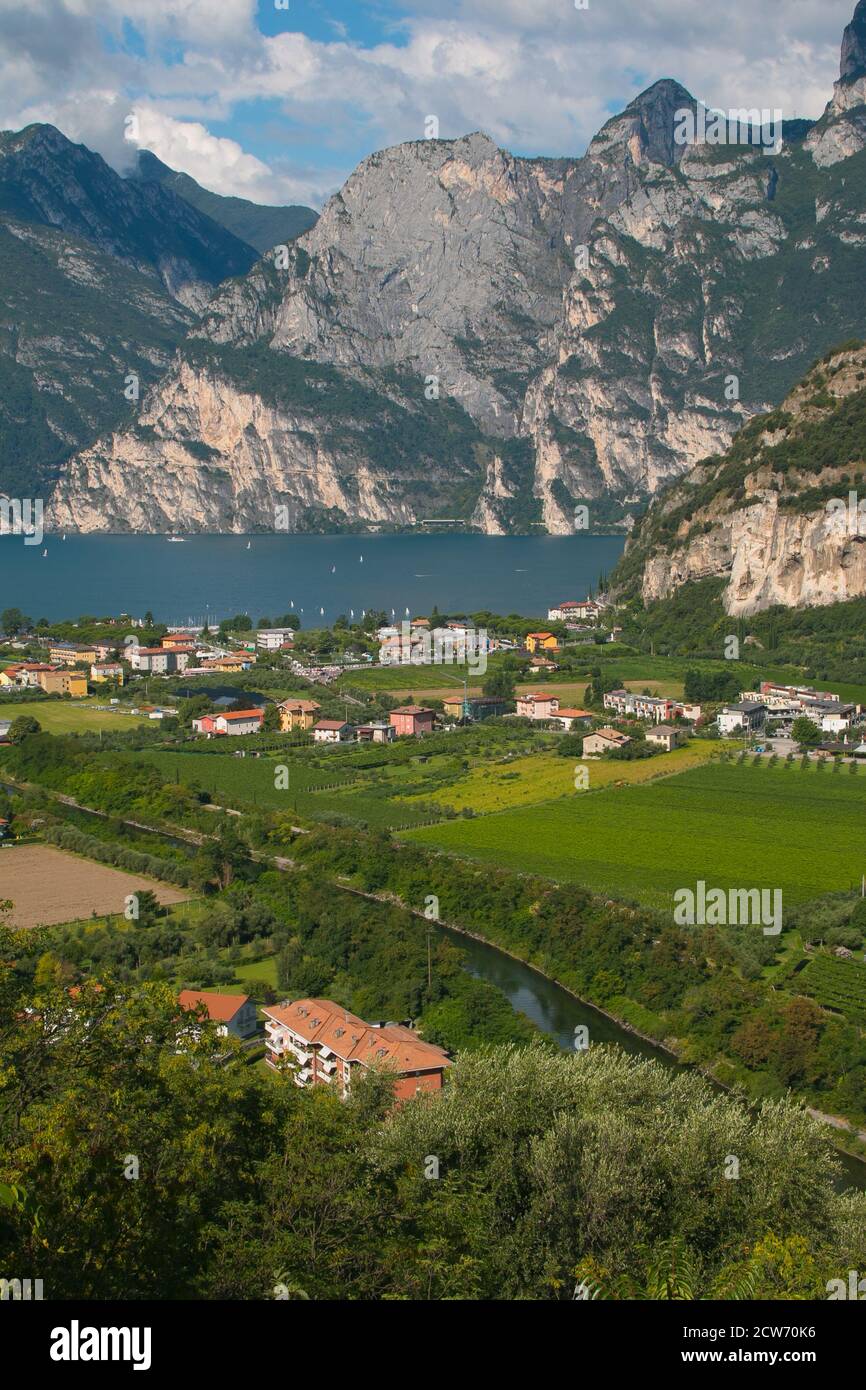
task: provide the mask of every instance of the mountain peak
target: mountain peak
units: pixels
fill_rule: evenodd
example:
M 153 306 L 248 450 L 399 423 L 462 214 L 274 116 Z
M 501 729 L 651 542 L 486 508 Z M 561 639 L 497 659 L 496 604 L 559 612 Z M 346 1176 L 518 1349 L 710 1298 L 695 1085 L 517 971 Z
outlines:
M 840 76 L 842 82 L 851 82 L 866 75 L 866 0 L 859 0 L 851 22 L 845 29 L 842 42 Z
M 632 158 L 673 167 L 682 155 L 682 147 L 675 142 L 674 135 L 677 113 L 685 108 L 695 110 L 695 98 L 676 79 L 664 78 L 655 82 L 631 101 L 624 111 L 609 120 L 590 145 L 590 152 L 594 154 L 613 144 L 627 143 Z

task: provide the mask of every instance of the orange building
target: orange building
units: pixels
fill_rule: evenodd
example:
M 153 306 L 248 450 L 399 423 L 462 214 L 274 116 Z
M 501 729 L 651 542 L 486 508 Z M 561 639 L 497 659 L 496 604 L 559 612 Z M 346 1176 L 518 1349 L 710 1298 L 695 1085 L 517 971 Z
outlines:
M 526 650 L 532 653 L 539 651 L 543 651 L 554 652 L 558 650 L 558 643 L 556 637 L 552 634 L 548 632 L 536 632 L 527 635 L 524 643 Z
M 331 1084 L 344 1099 L 350 1089 L 353 1077 L 375 1066 L 393 1074 L 396 1100 L 403 1101 L 423 1092 L 441 1090 L 445 1068 L 450 1065 L 447 1054 L 437 1046 L 423 1041 L 412 1029 L 396 1024 L 370 1025 L 332 1001 L 317 999 L 301 999 L 291 1003 L 263 1008 L 267 1046 L 266 1061 L 276 1069 L 290 1068 L 297 1086 Z
M 390 723 L 394 728 L 397 736 L 422 736 L 433 731 L 435 719 L 435 711 L 417 706 L 404 706 L 390 712 Z
M 282 732 L 292 732 L 297 729 L 308 731 L 313 728 L 316 721 L 316 717 L 321 707 L 316 701 L 290 698 L 280 703 L 278 707 L 280 711 L 280 726 Z

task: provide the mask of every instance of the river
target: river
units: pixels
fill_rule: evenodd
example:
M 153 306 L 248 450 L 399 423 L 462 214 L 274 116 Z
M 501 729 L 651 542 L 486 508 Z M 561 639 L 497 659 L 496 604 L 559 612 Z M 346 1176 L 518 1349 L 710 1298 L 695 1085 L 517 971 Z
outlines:
M 439 927 L 440 931 L 464 951 L 464 966 L 470 974 L 494 985 L 505 994 L 514 1009 L 526 1015 L 541 1031 L 555 1040 L 563 1050 L 571 1052 L 575 1043 L 575 1029 L 583 1025 L 588 1031 L 589 1045 L 614 1042 L 630 1054 L 653 1060 L 675 1070 L 688 1070 L 667 1052 L 615 1023 L 604 1014 L 579 1000 L 560 985 L 495 947 L 444 927 Z M 837 1185 L 840 1190 L 866 1190 L 866 1163 L 837 1149 L 842 1172 Z

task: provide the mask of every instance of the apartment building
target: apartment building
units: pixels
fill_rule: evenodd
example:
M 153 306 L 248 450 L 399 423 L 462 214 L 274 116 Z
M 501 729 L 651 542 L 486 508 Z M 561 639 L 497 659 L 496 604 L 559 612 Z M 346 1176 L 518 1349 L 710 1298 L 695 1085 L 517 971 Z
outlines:
M 349 1091 L 355 1077 L 374 1066 L 393 1073 L 395 1098 L 400 1102 L 425 1091 L 439 1091 L 442 1087 L 445 1068 L 451 1064 L 443 1049 L 423 1041 L 414 1030 L 399 1024 L 369 1024 L 332 1001 L 310 998 L 263 1008 L 267 1049 L 266 1060 L 275 1070 L 290 1070 L 297 1086 L 330 1085 L 344 1098 Z

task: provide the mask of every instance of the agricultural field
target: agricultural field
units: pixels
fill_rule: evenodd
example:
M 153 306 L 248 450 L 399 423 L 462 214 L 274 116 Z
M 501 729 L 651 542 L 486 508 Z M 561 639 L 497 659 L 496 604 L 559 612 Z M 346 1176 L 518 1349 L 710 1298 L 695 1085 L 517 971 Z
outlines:
M 21 716 L 30 716 L 36 719 L 44 731 L 54 734 L 82 733 L 107 729 L 127 729 L 149 722 L 146 716 L 98 709 L 99 700 L 68 701 L 64 700 L 48 700 L 44 701 L 0 703 L 0 721 L 7 720 L 12 721 Z
M 477 816 L 574 795 L 575 757 L 566 758 L 551 752 L 507 759 L 478 767 L 426 796 L 425 800 L 460 811 L 470 808 Z M 629 762 L 600 760 L 580 764 L 588 768 L 589 787 L 592 791 L 641 783 L 683 772 L 706 763 L 725 745 L 705 740 L 692 740 L 688 745 L 650 759 Z
M 15 904 L 10 916 L 11 925 L 24 928 L 54 925 L 81 920 L 96 915 L 121 914 L 128 895 L 150 889 L 162 904 L 175 904 L 185 900 L 189 894 L 158 881 L 75 856 L 48 845 L 32 844 L 0 848 L 0 900 L 7 899 Z
M 849 890 L 859 882 L 864 863 L 860 846 L 866 806 L 866 775 L 823 768 L 746 763 L 713 763 L 679 775 L 642 784 L 573 793 L 570 797 L 472 819 L 462 819 L 408 832 L 406 837 L 430 847 L 512 869 L 575 882 L 612 896 L 628 896 L 661 909 L 671 909 L 673 892 L 703 879 L 710 887 L 782 889 L 783 902 L 795 903 L 835 890 Z
M 821 1005 L 839 1012 L 853 1022 L 866 1026 L 866 965 L 861 960 L 838 958 L 826 955 L 817 955 L 811 959 L 806 967 L 795 976 L 790 986 L 793 990 L 810 995 Z

